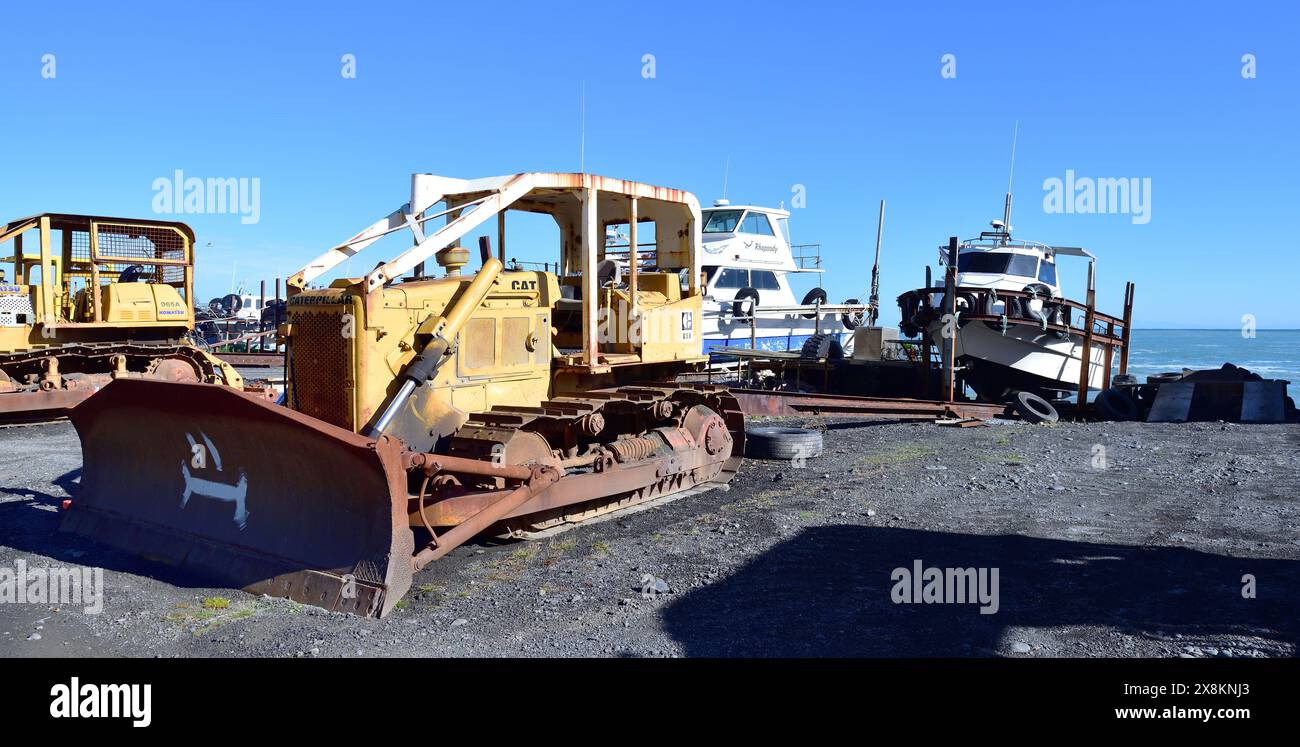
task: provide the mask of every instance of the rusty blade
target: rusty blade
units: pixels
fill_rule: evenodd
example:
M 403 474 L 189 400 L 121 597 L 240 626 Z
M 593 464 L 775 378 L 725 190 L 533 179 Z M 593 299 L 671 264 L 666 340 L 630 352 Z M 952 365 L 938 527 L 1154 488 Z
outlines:
M 400 457 L 401 443 L 392 439 L 371 440 L 247 394 L 217 385 L 122 379 L 73 409 L 70 417 L 81 439 L 84 458 L 81 485 L 60 528 L 193 571 L 222 584 L 356 614 L 383 616 L 410 587 L 413 539 L 408 525 L 406 479 Z

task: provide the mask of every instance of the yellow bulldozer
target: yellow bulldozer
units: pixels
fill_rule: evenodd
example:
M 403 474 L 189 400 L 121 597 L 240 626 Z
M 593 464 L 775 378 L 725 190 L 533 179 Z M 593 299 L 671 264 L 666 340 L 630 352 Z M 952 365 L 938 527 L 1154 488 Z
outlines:
M 358 614 L 381 616 L 392 610 L 420 569 L 476 535 L 521 537 L 648 501 L 709 489 L 732 479 L 743 455 L 744 420 L 736 400 L 722 387 L 673 383 L 705 362 L 701 338 L 700 208 L 690 192 L 578 173 L 525 173 L 471 180 L 416 174 L 409 202 L 291 275 L 285 327 L 287 389 L 282 406 L 220 385 L 127 379 L 114 382 L 70 414 L 84 446 L 82 485 L 64 515 L 63 529 L 197 571 L 217 583 Z M 507 214 L 549 215 L 558 229 L 558 263 L 539 269 L 505 268 Z M 342 278 L 314 290 L 309 285 L 365 248 L 391 235 L 410 236 L 410 246 L 361 277 Z M 460 240 L 486 224 L 476 259 Z M 606 230 L 622 226 L 629 240 L 613 244 Z M 442 273 L 425 274 L 430 259 Z
M 68 214 L 40 214 L 0 225 L 0 246 L 12 244 L 12 253 L 0 264 L 0 423 L 59 416 L 116 378 L 148 378 L 171 381 L 216 382 L 242 388 L 242 379 L 232 367 L 186 341 L 193 326 L 193 231 L 184 223 Z

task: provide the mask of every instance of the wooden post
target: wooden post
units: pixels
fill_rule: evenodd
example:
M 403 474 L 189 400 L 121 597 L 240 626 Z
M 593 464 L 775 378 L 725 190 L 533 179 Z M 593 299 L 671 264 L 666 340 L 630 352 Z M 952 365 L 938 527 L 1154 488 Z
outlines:
M 1110 388 L 1111 371 L 1113 359 L 1114 345 L 1107 341 L 1104 351 L 1104 365 L 1102 386 L 1102 390 Z M 1115 324 L 1112 320 L 1107 323 L 1107 329 L 1106 336 L 1111 339 L 1114 339 L 1115 329 Z
M 1122 344 L 1120 355 L 1119 373 L 1126 374 L 1128 364 L 1131 333 L 1132 310 L 1135 288 L 1133 283 L 1129 281 L 1126 286 L 1123 316 Z
M 1077 405 L 1077 411 L 1081 414 L 1086 412 L 1088 403 L 1087 399 L 1088 385 L 1090 377 L 1090 367 L 1093 336 L 1093 328 L 1095 321 L 1095 267 L 1090 260 L 1088 275 L 1088 285 L 1086 299 L 1087 304 L 1083 334 L 1083 345 L 1080 368 L 1080 376 Z
M 955 373 L 956 309 L 955 305 L 957 264 L 958 264 L 959 238 L 954 236 L 949 238 L 948 261 L 945 276 L 945 292 L 942 315 L 940 321 L 941 325 L 943 377 L 941 382 L 942 392 L 947 403 L 955 400 Z M 943 335 L 951 323 L 952 335 Z

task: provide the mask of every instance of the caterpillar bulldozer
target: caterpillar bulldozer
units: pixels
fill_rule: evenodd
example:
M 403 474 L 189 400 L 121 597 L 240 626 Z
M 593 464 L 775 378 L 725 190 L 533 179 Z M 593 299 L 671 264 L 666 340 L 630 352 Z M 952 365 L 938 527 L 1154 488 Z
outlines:
M 523 537 L 645 502 L 710 489 L 732 479 L 743 455 L 744 420 L 737 402 L 724 388 L 672 382 L 706 362 L 698 332 L 701 312 L 700 207 L 689 192 L 579 173 L 525 173 L 470 180 L 415 174 L 408 203 L 322 255 L 288 279 L 285 398 L 280 405 L 219 385 L 126 379 L 114 382 L 70 414 L 84 447 L 82 486 L 63 515 L 63 529 L 198 572 L 216 583 L 372 617 L 388 614 L 425 566 L 476 535 Z M 542 269 L 505 268 L 507 213 L 550 215 L 559 231 L 559 261 Z M 319 289 L 309 285 L 365 248 L 391 235 L 411 236 L 410 246 L 361 277 L 340 278 Z M 476 272 L 461 240 L 483 225 L 497 234 L 480 236 Z M 630 237 L 626 245 L 608 244 L 606 228 L 621 225 Z M 430 259 L 441 272 L 425 274 Z
M 242 379 L 232 367 L 189 343 L 186 338 L 193 327 L 193 231 L 184 223 L 66 214 L 43 214 L 11 221 L 0 228 L 0 246 L 11 243 L 13 252 L 0 263 L 0 423 L 57 417 L 116 378 L 147 378 L 171 381 L 216 382 L 242 388 Z M 24 243 L 24 239 L 36 238 L 36 247 Z

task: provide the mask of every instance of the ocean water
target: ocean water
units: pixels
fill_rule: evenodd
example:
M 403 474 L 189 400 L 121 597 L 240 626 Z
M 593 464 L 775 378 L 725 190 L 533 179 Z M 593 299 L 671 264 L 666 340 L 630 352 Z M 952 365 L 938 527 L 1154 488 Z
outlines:
M 1267 378 L 1284 379 L 1293 382 L 1290 391 L 1300 390 L 1300 330 L 1257 330 L 1254 337 L 1245 337 L 1240 330 L 1164 330 L 1135 328 L 1132 334 L 1129 364 L 1129 372 L 1138 376 L 1140 381 L 1145 381 L 1145 375 L 1168 371 L 1181 371 L 1183 367 L 1195 369 L 1219 368 L 1224 363 L 1232 363 Z

